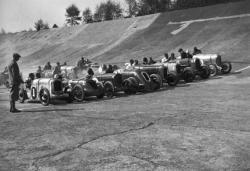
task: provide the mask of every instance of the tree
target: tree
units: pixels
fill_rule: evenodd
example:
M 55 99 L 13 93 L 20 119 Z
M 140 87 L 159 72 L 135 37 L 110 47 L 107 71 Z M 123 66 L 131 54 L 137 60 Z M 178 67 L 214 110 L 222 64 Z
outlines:
M 130 17 L 133 16 L 137 16 L 138 12 L 138 5 L 136 0 L 125 0 L 128 5 L 128 13 Z
M 90 8 L 86 8 L 83 12 L 83 21 L 86 23 L 92 23 L 93 21 L 93 16 L 91 11 Z
M 114 2 L 110 0 L 108 0 L 106 3 L 104 2 L 99 5 L 97 5 L 96 10 L 94 16 L 94 20 L 97 21 L 109 20 L 116 19 L 122 17 L 122 9 L 119 3 Z
M 5 32 L 4 28 L 1 28 L 1 33 L 0 34 L 6 34 L 6 30 Z
M 52 28 L 58 28 L 57 24 L 54 24 Z
M 160 12 L 164 12 L 170 9 L 171 7 L 171 3 L 172 5 L 173 0 L 140 0 L 138 4 L 139 8 L 138 13 L 138 15 L 145 15 L 152 14 Z
M 39 19 L 36 23 L 35 21 L 35 26 L 34 26 L 37 31 L 39 31 L 43 29 L 49 29 L 49 27 L 48 23 L 46 23 L 41 19 Z
M 78 8 L 79 7 L 77 7 L 73 4 L 71 5 L 67 8 L 66 9 L 66 15 L 65 13 L 66 19 L 66 23 L 70 25 L 71 26 L 80 24 L 79 23 L 80 20 L 81 22 L 81 17 L 79 17 L 80 12 Z

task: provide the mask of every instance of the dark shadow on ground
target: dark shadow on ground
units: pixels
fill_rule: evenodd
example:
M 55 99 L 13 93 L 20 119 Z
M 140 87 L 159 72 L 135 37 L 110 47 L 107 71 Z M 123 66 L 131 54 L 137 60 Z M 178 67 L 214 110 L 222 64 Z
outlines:
M 76 108 L 72 109 L 67 109 L 63 108 L 65 109 L 46 109 L 32 110 L 22 110 L 22 112 L 29 112 L 33 113 L 42 112 L 47 112 L 56 111 L 54 112 L 63 111 L 72 111 L 85 110 L 85 108 L 80 108 L 74 109 Z

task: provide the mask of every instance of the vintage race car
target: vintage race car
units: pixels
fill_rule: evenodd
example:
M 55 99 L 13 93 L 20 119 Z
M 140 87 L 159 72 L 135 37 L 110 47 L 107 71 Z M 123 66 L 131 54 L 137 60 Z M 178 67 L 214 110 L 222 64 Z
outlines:
M 21 87 L 19 93 L 19 99 L 20 103 L 24 103 L 23 102 L 28 99 L 31 100 L 36 100 L 40 101 L 42 105 L 46 106 L 50 104 L 51 100 L 56 99 L 64 99 L 68 101 L 66 102 L 72 102 L 73 99 L 71 95 L 71 90 L 69 86 L 68 85 L 68 81 L 62 78 L 63 77 L 53 78 L 45 78 L 33 79 L 35 78 L 33 73 L 31 73 L 30 75 L 29 73 L 29 78 Z
M 122 83 L 123 83 L 122 76 L 120 73 L 106 73 L 102 74 L 96 75 L 96 77 L 98 80 L 98 81 L 102 82 L 104 86 L 106 91 L 110 93 L 106 93 L 108 94 L 106 95 L 110 96 L 114 94 L 116 92 L 123 91 L 125 90 Z M 112 92 L 114 93 L 111 94 L 111 92 Z
M 184 80 L 186 82 L 191 82 L 193 81 L 195 76 L 193 71 L 191 67 L 186 65 L 182 65 L 180 64 L 175 60 L 173 61 L 171 61 L 163 63 L 158 63 L 161 64 L 166 68 L 167 68 L 168 73 L 171 73 L 177 77 L 177 81 L 173 76 L 173 78 L 171 82 L 171 77 L 168 78 L 173 85 L 175 85 L 176 81 L 178 84 L 179 80 Z
M 210 75 L 213 76 L 217 75 L 218 73 L 227 74 L 231 72 L 232 66 L 230 62 L 226 61 L 224 61 L 222 62 L 221 56 L 217 54 L 198 54 L 193 56 L 194 59 L 200 59 L 204 64 L 209 66 L 210 70 Z
M 192 82 L 195 78 L 198 75 L 200 78 L 205 79 L 209 78 L 210 74 L 210 70 L 208 66 L 202 60 L 202 59 L 195 58 L 189 59 L 188 58 L 184 59 L 177 58 L 176 62 L 178 65 L 179 72 L 183 73 L 183 76 L 184 80 L 188 82 Z M 190 77 L 193 76 L 193 78 Z
M 79 102 L 80 102 L 87 98 L 85 97 L 95 96 L 99 99 L 104 98 L 102 97 L 106 96 L 109 98 L 113 97 L 113 90 L 110 90 L 110 88 L 103 85 L 101 81 L 100 83 L 97 79 L 90 80 L 92 81 L 87 81 L 84 79 L 79 79 L 77 80 L 69 80 L 69 86 L 70 86 L 72 90 L 71 94 L 72 94 L 73 99 Z
M 174 72 L 170 72 L 167 67 L 162 64 L 158 63 L 159 64 L 150 65 L 136 66 L 135 68 L 148 73 L 152 79 L 159 79 L 156 77 L 160 76 L 162 84 L 163 83 L 168 83 L 169 86 L 176 86 L 178 84 L 179 80 L 176 73 Z
M 122 85 L 126 94 L 134 94 L 139 91 L 143 92 L 147 92 L 156 90 L 161 88 L 162 84 L 162 80 L 160 75 L 156 74 L 151 74 L 153 75 L 149 76 L 148 73 L 142 70 L 138 69 L 134 69 L 130 70 L 126 69 L 120 69 L 114 72 L 116 73 L 120 73 L 122 77 Z

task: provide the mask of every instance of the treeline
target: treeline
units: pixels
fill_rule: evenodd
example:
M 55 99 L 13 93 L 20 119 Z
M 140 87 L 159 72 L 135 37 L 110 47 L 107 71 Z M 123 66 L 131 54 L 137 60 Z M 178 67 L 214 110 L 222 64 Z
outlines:
M 80 24 L 81 23 L 89 23 L 98 22 L 117 19 L 122 18 L 127 18 L 141 16 L 163 12 L 184 9 L 212 5 L 220 3 L 225 3 L 230 2 L 241 1 L 243 0 L 125 0 L 126 4 L 128 5 L 128 9 L 126 11 L 122 8 L 120 4 L 111 0 L 107 0 L 106 2 L 102 2 L 96 6 L 95 10 L 93 13 L 90 8 L 85 8 L 81 15 L 80 10 L 77 6 L 73 4 L 67 7 L 65 17 L 66 15 L 66 24 L 71 26 Z M 43 29 L 47 29 L 49 28 L 48 24 L 40 19 L 35 24 L 35 29 L 38 31 Z M 56 28 L 58 27 L 55 23 L 52 28 Z
M 128 12 L 129 16 L 140 16 L 157 13 L 162 12 L 170 11 L 174 10 L 178 10 L 182 9 L 198 7 L 212 5 L 222 3 L 233 2 L 238 1 L 242 1 L 240 0 L 125 0 L 128 5 Z

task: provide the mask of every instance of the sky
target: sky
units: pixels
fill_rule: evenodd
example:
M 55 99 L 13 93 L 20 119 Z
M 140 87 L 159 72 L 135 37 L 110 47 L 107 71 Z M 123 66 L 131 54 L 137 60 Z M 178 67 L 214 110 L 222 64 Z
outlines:
M 80 9 L 81 13 L 85 8 L 89 7 L 94 12 L 96 5 L 107 0 L 0 0 L 0 29 L 4 28 L 5 32 L 17 32 L 25 30 L 29 30 L 31 27 L 34 31 L 34 24 L 37 20 L 41 19 L 49 24 L 50 28 L 56 23 L 59 27 L 64 25 L 65 21 L 65 14 L 66 8 L 72 4 L 74 4 Z M 125 0 L 112 0 L 121 3 L 122 8 L 126 8 Z

